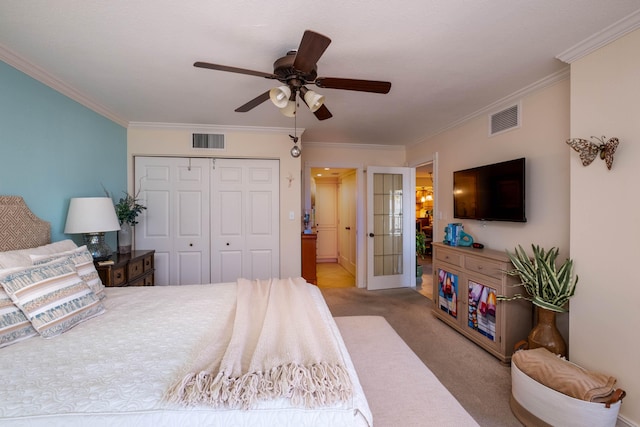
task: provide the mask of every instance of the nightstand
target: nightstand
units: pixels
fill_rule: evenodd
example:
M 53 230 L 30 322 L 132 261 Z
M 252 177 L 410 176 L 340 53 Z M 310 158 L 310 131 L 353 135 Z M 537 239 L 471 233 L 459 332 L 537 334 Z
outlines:
M 100 261 L 95 263 L 96 269 L 104 286 L 109 287 L 140 286 L 154 286 L 154 250 L 140 250 L 125 254 L 114 254 L 110 257 L 114 264 L 106 265 L 100 265 Z

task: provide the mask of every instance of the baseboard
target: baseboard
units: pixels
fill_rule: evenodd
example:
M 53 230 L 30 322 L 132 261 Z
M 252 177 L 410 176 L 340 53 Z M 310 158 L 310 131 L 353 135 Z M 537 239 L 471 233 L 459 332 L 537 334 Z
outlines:
M 616 427 L 640 427 L 635 423 L 627 419 L 623 416 L 622 415 L 618 415 L 617 421 L 616 423 Z

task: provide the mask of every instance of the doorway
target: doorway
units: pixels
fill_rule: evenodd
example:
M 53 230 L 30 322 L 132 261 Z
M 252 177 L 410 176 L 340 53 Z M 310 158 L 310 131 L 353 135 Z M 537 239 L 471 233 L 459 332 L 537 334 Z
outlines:
M 423 233 L 425 240 L 426 251 L 422 256 L 418 254 L 417 258 L 416 285 L 416 290 L 429 299 L 433 299 L 433 286 L 432 253 L 431 246 L 434 236 L 434 218 L 435 188 L 433 176 L 433 162 L 429 162 L 416 167 L 415 197 L 416 227 L 416 233 Z
M 317 278 L 319 287 L 355 287 L 358 266 L 357 239 L 357 170 L 352 168 L 318 167 L 310 167 L 310 219 L 313 231 L 317 233 Z

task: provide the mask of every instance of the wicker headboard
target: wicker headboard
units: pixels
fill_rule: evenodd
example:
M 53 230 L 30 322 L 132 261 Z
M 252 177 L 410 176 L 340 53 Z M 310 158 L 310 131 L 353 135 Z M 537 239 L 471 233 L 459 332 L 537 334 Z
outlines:
M 51 236 L 50 223 L 42 220 L 32 213 L 21 196 L 0 196 L 0 251 L 5 251 L 32 248 L 50 243 Z

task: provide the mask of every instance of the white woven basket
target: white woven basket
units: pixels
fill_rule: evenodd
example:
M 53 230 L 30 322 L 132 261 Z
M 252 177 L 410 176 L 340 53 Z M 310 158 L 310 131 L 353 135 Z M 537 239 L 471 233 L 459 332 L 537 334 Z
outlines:
M 608 409 L 604 403 L 590 402 L 574 398 L 552 389 L 536 381 L 517 368 L 512 362 L 511 367 L 512 386 L 511 407 L 514 414 L 525 426 L 542 426 L 547 425 L 569 427 L 615 427 L 618 414 L 622 400 L 612 403 Z

